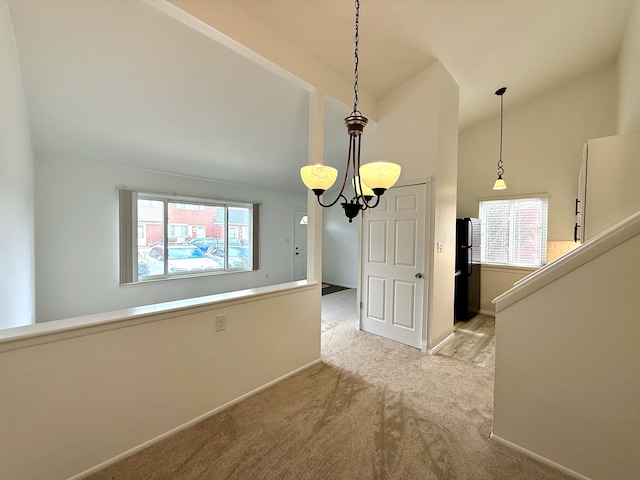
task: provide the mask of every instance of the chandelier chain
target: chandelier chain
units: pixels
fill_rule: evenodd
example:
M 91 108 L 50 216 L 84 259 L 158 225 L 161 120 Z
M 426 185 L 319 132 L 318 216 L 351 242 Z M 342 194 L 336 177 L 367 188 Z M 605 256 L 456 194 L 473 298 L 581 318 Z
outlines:
M 355 24 L 354 47 L 354 106 L 353 110 L 352 115 L 359 114 L 358 105 L 358 75 L 359 53 L 359 8 L 360 4 L 359 0 L 355 0 Z

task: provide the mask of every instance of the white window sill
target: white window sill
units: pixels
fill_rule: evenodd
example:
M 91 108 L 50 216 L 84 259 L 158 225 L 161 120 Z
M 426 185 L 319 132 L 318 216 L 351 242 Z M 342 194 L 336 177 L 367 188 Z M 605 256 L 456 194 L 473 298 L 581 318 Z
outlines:
M 536 271 L 539 267 L 528 267 L 507 265 L 491 264 L 481 264 L 481 268 L 483 271 L 496 272 L 509 272 L 526 273 L 530 273 Z

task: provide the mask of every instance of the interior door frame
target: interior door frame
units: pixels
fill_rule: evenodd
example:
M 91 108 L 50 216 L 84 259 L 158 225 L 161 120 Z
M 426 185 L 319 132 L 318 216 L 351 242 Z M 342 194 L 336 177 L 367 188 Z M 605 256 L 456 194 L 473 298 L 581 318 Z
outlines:
M 434 243 L 431 206 L 432 204 L 432 178 L 430 176 L 422 179 L 399 181 L 391 188 L 396 188 L 417 185 L 425 185 L 425 191 L 424 226 L 425 230 L 424 235 L 425 242 L 424 249 L 423 298 L 421 326 L 421 351 L 426 352 L 426 337 L 428 330 L 430 311 L 428 307 L 431 300 L 430 294 L 431 290 L 431 257 L 432 247 Z M 363 282 L 363 267 L 362 258 L 364 231 L 364 222 L 360 221 L 358 232 L 358 286 L 356 294 L 358 310 L 358 330 L 362 330 L 363 314 L 362 294 Z
M 293 220 L 293 232 L 291 246 L 291 254 L 293 258 L 292 273 L 292 279 L 296 280 L 296 238 L 297 222 L 296 218 L 298 212 L 303 212 L 305 216 L 308 216 L 308 209 L 301 207 L 294 207 L 292 212 Z M 308 233 L 306 233 L 305 240 L 306 244 L 305 248 L 306 252 L 306 261 L 308 261 L 309 252 L 308 247 L 309 240 L 308 239 Z M 308 267 L 305 267 L 306 274 L 304 279 L 308 279 Z

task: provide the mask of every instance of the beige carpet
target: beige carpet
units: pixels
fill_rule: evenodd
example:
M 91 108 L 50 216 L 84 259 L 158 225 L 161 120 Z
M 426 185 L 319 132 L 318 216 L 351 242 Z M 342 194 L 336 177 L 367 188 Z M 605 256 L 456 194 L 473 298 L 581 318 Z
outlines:
M 568 477 L 490 440 L 493 385 L 493 374 L 491 370 L 443 356 L 427 356 L 414 349 L 355 330 L 355 291 L 346 290 L 323 297 L 323 362 L 260 393 L 201 423 L 93 475 L 90 479 L 252 479 L 377 479 L 428 480 L 432 479 L 507 480 L 523 479 L 560 480 Z

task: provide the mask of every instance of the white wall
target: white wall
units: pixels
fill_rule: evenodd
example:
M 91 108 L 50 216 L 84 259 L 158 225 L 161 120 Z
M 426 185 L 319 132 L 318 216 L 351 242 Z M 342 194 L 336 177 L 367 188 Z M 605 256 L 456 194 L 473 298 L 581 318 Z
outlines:
M 202 2 L 187 0 L 172 0 L 171 3 L 228 36 L 254 52 L 284 69 L 346 105 L 351 105 L 353 98 L 353 85 L 351 79 L 346 79 L 332 70 L 326 65 L 248 13 L 231 0 L 217 0 L 213 2 Z M 369 119 L 376 119 L 376 101 L 363 90 L 359 90 L 359 106 Z M 166 6 L 147 0 L 153 5 L 164 11 L 171 11 Z M 177 18 L 183 18 L 181 14 L 177 11 Z
M 226 184 L 139 170 L 96 162 L 61 160 L 47 157 L 46 152 L 41 152 L 36 163 L 36 302 L 37 322 L 41 322 L 125 308 L 285 282 L 293 280 L 293 252 L 290 243 L 285 243 L 285 238 L 293 239 L 293 208 L 306 208 L 307 197 L 275 192 L 252 187 Z M 122 287 L 119 283 L 118 261 L 118 185 L 260 203 L 260 271 L 153 282 Z
M 640 131 L 640 91 L 638 87 L 640 80 L 640 0 L 634 0 L 629 17 L 618 60 L 619 84 L 619 94 L 617 124 L 617 133 L 623 133 L 634 131 Z
M 487 265 L 481 267 L 481 284 L 480 307 L 481 313 L 491 315 L 495 315 L 495 307 L 492 302 L 496 297 L 508 290 L 517 282 L 532 272 L 535 269 L 530 269 L 510 267 L 499 267 Z
M 34 247 L 33 165 L 28 116 L 12 25 L 6 0 L 0 0 L 0 106 L 0 188 L 0 216 L 2 220 L 3 230 L 0 240 L 3 274 L 0 280 L 0 329 L 30 324 L 34 321 L 35 294 L 34 289 Z
M 33 339 L 7 341 L 7 332 L 0 332 L 0 432 L 0 475 L 3 479 L 62 480 L 92 468 L 190 422 L 320 358 L 320 286 L 301 287 L 237 301 L 224 302 L 91 327 L 67 330 Z M 15 329 L 33 332 L 36 327 L 66 326 L 71 321 L 62 321 Z M 215 332 L 215 315 L 226 315 L 226 331 Z
M 359 232 L 361 221 L 361 214 L 350 223 L 345 215 L 342 207 L 337 203 L 334 207 L 323 209 L 322 268 L 323 272 L 322 277 L 323 282 L 353 288 L 358 287 L 358 278 Z
M 640 334 L 637 295 L 640 282 L 640 233 L 636 225 L 634 237 L 516 302 L 503 308 L 500 299 L 497 305 L 495 391 L 493 434 L 499 438 L 580 474 L 593 480 L 636 480 L 640 471 L 640 456 L 637 451 L 640 444 L 640 388 L 639 376 L 640 350 L 637 345 Z
M 438 64 L 438 123 L 436 136 L 437 140 L 437 168 L 432 196 L 432 202 L 434 206 L 431 251 L 432 262 L 430 319 L 427 338 L 427 348 L 434 348 L 452 333 L 452 325 L 454 316 L 455 256 L 457 187 L 458 129 L 458 86 L 442 64 Z
M 617 98 L 617 82 L 615 65 L 608 65 L 519 105 L 509 105 L 509 91 L 518 87 L 509 85 L 504 97 L 503 134 L 503 158 L 508 189 L 499 193 L 491 190 L 496 176 L 499 147 L 499 100 L 496 95 L 496 117 L 462 133 L 459 140 L 458 216 L 478 217 L 478 198 L 549 192 L 548 240 L 568 240 L 573 238 L 574 204 L 577 193 L 577 182 L 584 144 L 590 139 L 615 134 Z
M 491 190 L 496 177 L 499 148 L 499 98 L 492 92 L 486 93 L 496 97 L 496 117 L 459 134 L 459 141 L 457 217 L 478 217 L 478 198 L 543 193 L 549 193 L 548 241 L 573 240 L 574 202 L 578 193 L 577 182 L 584 145 L 589 139 L 615 134 L 617 95 L 616 65 L 608 65 L 519 105 L 509 105 L 509 92 L 518 86 L 509 86 L 504 96 L 503 135 L 503 156 L 507 189 L 499 193 Z M 512 271 L 505 271 L 503 276 L 494 269 L 482 277 L 481 295 L 484 299 L 482 308 L 493 312 L 493 306 L 486 302 L 502 292 L 498 289 L 505 285 L 511 286 L 514 275 Z
M 436 61 L 379 102 L 378 109 L 379 122 L 376 126 L 376 135 L 368 139 L 367 160 L 387 159 L 402 166 L 401 181 L 410 181 L 432 177 L 431 227 L 426 236 L 430 239 L 425 246 L 425 257 L 430 270 L 425 293 L 428 314 L 424 340 L 427 348 L 432 348 L 449 335 L 453 329 L 453 304 L 455 249 L 455 223 L 458 120 L 458 86 L 443 65 Z M 442 242 L 443 248 L 441 254 L 436 251 L 436 242 Z

